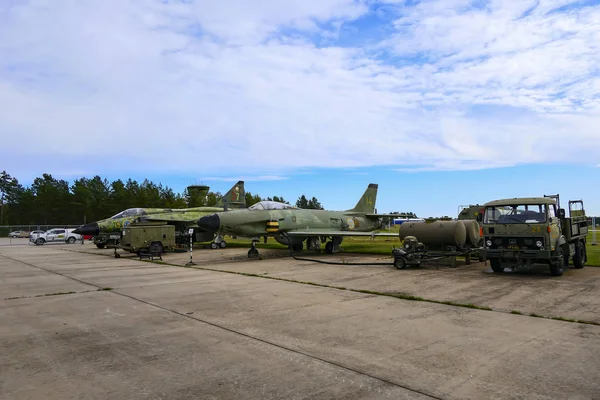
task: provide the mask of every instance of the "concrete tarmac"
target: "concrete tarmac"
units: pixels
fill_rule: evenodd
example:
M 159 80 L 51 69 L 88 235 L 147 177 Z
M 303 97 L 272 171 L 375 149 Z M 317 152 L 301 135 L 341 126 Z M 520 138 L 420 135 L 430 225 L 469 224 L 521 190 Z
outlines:
M 227 249 L 235 260 L 203 262 L 201 250 L 193 255 L 203 267 L 253 273 L 264 277 L 178 267 L 77 252 L 92 247 L 88 245 L 1 246 L 0 256 L 0 399 L 73 398 L 146 399 L 170 398 L 235 399 L 428 398 L 455 399 L 600 399 L 600 326 L 401 299 L 266 278 L 270 276 L 300 277 L 309 282 L 345 279 L 343 286 L 377 287 L 381 291 L 389 290 L 393 282 L 385 267 L 367 267 L 307 265 L 288 258 L 249 261 L 236 258 L 241 249 Z M 472 279 L 460 269 L 434 271 L 450 286 Z M 547 291 L 531 290 L 530 303 L 540 304 Z M 401 274 L 406 277 L 412 270 L 398 271 L 390 267 L 390 273 Z M 221 250 L 207 251 L 210 259 Z M 567 283 L 563 290 L 578 287 Z
M 535 314 L 547 317 L 559 317 L 600 323 L 600 271 L 599 267 L 571 268 L 560 277 L 551 277 L 547 267 L 540 265 L 529 272 L 506 272 L 501 275 L 493 273 L 489 265 L 477 261 L 468 266 L 460 258 L 456 268 L 450 268 L 445 261 L 424 263 L 421 267 L 410 267 L 404 270 L 397 270 L 390 265 L 367 265 L 363 266 L 322 264 L 317 262 L 300 261 L 292 259 L 287 250 L 260 250 L 264 260 L 248 260 L 245 248 L 193 250 L 193 259 L 198 267 L 240 273 L 263 275 L 271 277 L 353 289 L 414 296 L 442 302 L 450 302 L 491 308 L 498 311 L 517 312 L 528 315 Z M 392 262 L 391 256 L 382 256 L 359 254 L 320 255 L 304 251 L 297 256 L 324 261 L 378 263 Z M 113 254 L 112 250 L 100 250 L 88 244 L 84 245 L 61 245 L 64 249 L 108 256 Z M 189 261 L 189 252 L 164 254 L 163 260 L 168 263 L 183 266 Z M 135 258 L 134 254 L 119 251 L 124 257 Z

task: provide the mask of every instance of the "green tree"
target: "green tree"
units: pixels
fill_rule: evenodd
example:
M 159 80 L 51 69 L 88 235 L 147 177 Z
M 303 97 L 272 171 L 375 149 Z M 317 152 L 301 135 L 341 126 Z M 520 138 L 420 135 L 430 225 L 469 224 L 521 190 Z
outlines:
M 310 200 L 306 198 L 304 194 L 300 196 L 296 202 L 296 207 L 304 209 L 313 209 L 320 210 L 324 209 L 319 201 L 314 197 L 313 196 Z
M 109 195 L 109 199 L 105 210 L 105 215 L 110 216 L 114 215 L 123 210 L 130 208 L 131 202 L 128 196 L 128 191 L 125 184 L 122 180 L 118 179 L 110 184 Z
M 282 197 L 276 196 L 271 197 L 267 197 L 265 200 L 269 201 L 273 201 L 287 204 L 291 204 Z
M 307 206 L 309 205 L 308 200 L 304 194 L 297 199 L 296 203 L 296 207 L 304 209 L 310 208 Z
M 69 209 L 70 203 L 70 192 L 68 183 L 64 180 L 57 180 L 50 174 L 44 173 L 41 178 L 35 178 L 31 186 L 35 195 L 35 202 L 33 216 L 37 224 L 56 224 L 72 222 L 71 214 Z
M 252 193 L 248 191 L 245 192 L 246 207 L 249 207 L 263 200 L 261 198 L 259 195 L 252 195 Z
M 314 197 L 313 197 L 309 200 L 308 204 L 308 208 L 313 209 L 319 210 L 323 210 L 324 209 L 319 201 Z
M 0 174 L 0 225 L 4 225 L 5 219 L 4 220 L 5 212 L 5 207 L 6 205 L 5 200 L 17 189 L 18 185 L 18 180 L 10 175 L 4 170 Z

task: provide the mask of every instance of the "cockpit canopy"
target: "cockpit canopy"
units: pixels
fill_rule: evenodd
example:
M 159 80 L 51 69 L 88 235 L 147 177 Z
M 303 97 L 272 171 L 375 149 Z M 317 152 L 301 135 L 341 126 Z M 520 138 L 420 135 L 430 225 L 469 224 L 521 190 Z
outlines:
M 291 206 L 291 205 L 279 202 L 271 201 L 261 201 L 249 207 L 248 210 L 272 210 L 293 209 L 297 209 L 297 207 Z
M 128 217 L 132 217 L 139 216 L 147 214 L 146 213 L 143 208 L 131 208 L 126 210 L 125 210 L 111 217 L 111 219 L 116 219 Z

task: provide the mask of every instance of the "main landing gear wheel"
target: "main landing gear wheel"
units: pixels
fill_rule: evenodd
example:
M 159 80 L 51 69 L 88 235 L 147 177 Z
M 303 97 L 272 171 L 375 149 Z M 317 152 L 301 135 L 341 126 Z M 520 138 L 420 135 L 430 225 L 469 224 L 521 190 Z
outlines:
M 211 249 L 216 249 L 218 248 L 218 244 L 214 242 L 212 242 L 210 246 L 211 246 Z
M 97 243 L 96 246 L 99 249 L 103 249 L 107 246 L 103 243 Z
M 333 252 L 333 242 L 330 241 L 326 243 L 325 248 L 326 253 L 332 254 Z
M 219 245 L 221 249 L 222 248 L 224 248 L 228 245 L 227 244 L 225 241 L 221 241 Z
M 301 252 L 303 249 L 303 243 L 292 244 L 292 250 L 296 252 Z

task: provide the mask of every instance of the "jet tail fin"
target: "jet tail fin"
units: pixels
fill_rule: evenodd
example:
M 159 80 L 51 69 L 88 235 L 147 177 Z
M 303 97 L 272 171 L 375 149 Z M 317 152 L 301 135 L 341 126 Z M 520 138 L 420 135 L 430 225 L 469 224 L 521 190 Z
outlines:
M 350 212 L 371 213 L 375 213 L 375 207 L 378 188 L 378 184 L 371 183 L 366 190 L 354 208 L 346 211 Z
M 222 207 L 226 210 L 230 208 L 246 208 L 245 190 L 244 185 L 244 181 L 238 181 L 216 204 L 217 207 Z

